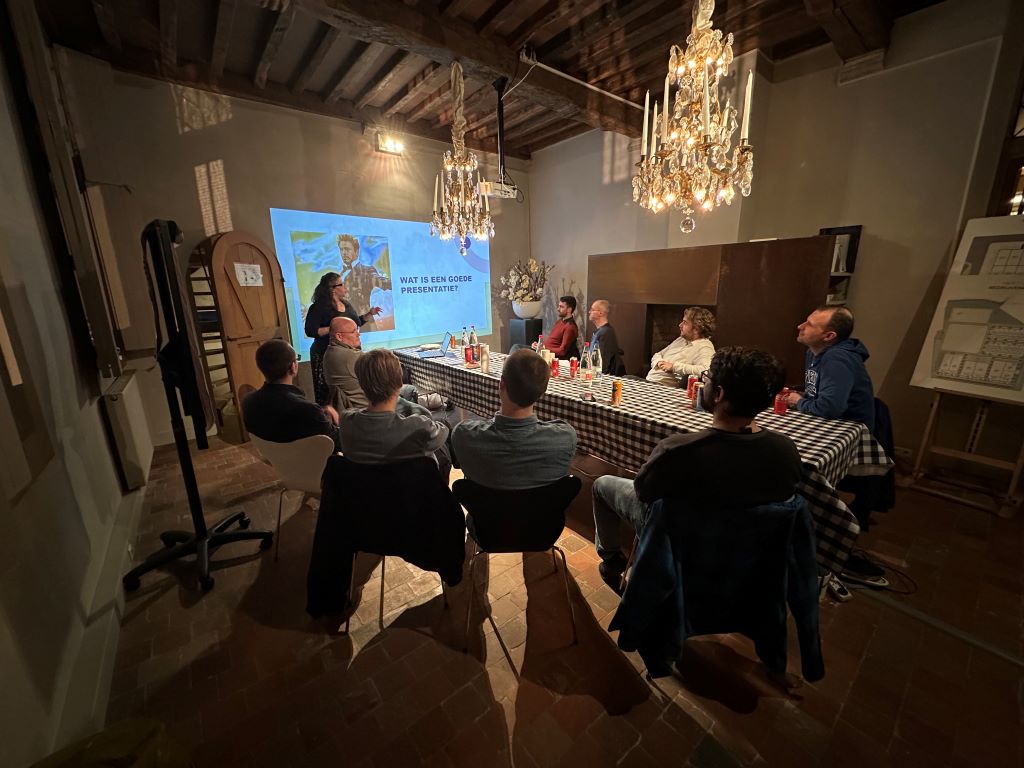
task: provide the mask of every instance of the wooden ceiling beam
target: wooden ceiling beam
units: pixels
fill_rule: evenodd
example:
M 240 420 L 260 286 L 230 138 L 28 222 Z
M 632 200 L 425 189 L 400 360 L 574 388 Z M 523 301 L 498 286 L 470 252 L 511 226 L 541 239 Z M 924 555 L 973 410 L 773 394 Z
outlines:
M 350 86 L 366 77 L 373 63 L 384 49 L 384 43 L 370 42 L 364 44 L 348 58 L 339 70 L 334 84 L 325 98 L 327 102 L 335 101 L 341 98 L 342 93 Z
M 441 109 L 446 102 L 450 102 L 451 97 L 450 92 L 451 91 L 450 84 L 445 84 L 437 91 L 429 97 L 416 109 L 406 116 L 410 123 L 419 120 Z
M 892 24 L 892 15 L 880 0 L 804 0 L 804 6 L 808 15 L 826 32 L 838 54 L 844 62 L 873 51 L 888 49 Z
M 546 108 L 541 105 L 528 106 L 524 105 L 524 109 L 515 112 L 512 117 L 505 120 L 506 135 L 513 128 L 546 112 Z M 475 127 L 467 126 L 467 135 L 479 139 L 496 135 L 496 113 L 492 119 L 478 123 Z
M 490 104 L 492 101 L 496 106 L 497 94 L 493 87 L 489 84 L 485 84 L 477 89 L 470 95 L 464 97 L 463 107 L 464 115 Z M 442 111 L 439 115 L 435 125 L 442 126 L 449 124 L 453 118 L 453 111 L 449 108 Z
M 508 37 L 510 45 L 517 49 L 530 41 L 549 40 L 563 29 L 599 10 L 606 5 L 606 0 L 549 0 L 511 32 Z
M 683 15 L 678 3 L 661 3 L 643 15 L 633 18 L 631 22 L 597 40 L 590 45 L 576 48 L 565 60 L 575 70 L 584 70 L 621 51 L 630 49 L 644 44 L 654 36 L 674 29 L 681 38 L 685 38 Z
M 356 98 L 356 108 L 361 110 L 377 98 L 389 87 L 393 84 L 405 65 L 413 58 L 411 54 L 401 51 L 396 51 L 387 61 L 379 72 L 379 77 L 369 83 L 362 94 Z
M 447 66 L 456 58 L 460 60 L 466 77 L 488 83 L 500 77 L 512 77 L 522 69 L 517 52 L 497 41 L 479 36 L 471 26 L 457 19 L 442 19 L 434 8 L 426 4 L 411 8 L 398 0 L 376 0 L 372 4 L 351 0 L 298 0 L 304 11 L 342 29 L 345 34 L 358 39 L 375 41 L 394 46 Z M 544 70 L 536 69 L 519 86 L 523 96 L 533 103 L 543 104 L 556 113 L 592 126 L 632 136 L 639 135 L 642 118 L 640 111 Z
M 425 68 L 420 74 L 416 76 L 403 95 L 399 96 L 390 104 L 385 107 L 383 113 L 386 118 L 402 112 L 413 105 L 427 94 L 437 89 L 448 77 L 448 70 L 433 62 Z
M 475 117 L 468 121 L 466 128 L 467 132 L 475 130 L 485 125 L 497 122 L 497 100 L 495 97 L 495 103 L 486 110 L 482 111 Z M 505 111 L 525 104 L 516 95 L 505 100 Z
M 444 10 L 442 14 L 445 17 L 450 18 L 454 18 L 458 17 L 473 4 L 476 0 L 452 0 Z
M 177 65 L 177 57 L 178 17 L 177 0 L 159 0 L 159 30 L 160 40 L 159 45 L 160 61 L 162 66 L 169 69 L 175 69 Z
M 484 14 L 477 20 L 474 26 L 479 35 L 487 37 L 492 35 L 496 28 L 506 21 L 509 17 L 520 5 L 517 0 L 492 0 Z
M 567 125 L 563 122 L 549 125 L 529 134 L 525 134 L 510 142 L 514 146 L 522 148 L 528 148 L 527 152 L 532 152 L 561 140 L 592 129 L 588 126 L 573 122 Z
M 295 109 L 309 113 L 348 120 L 366 125 L 385 125 L 396 132 L 448 143 L 450 136 L 447 131 L 436 129 L 424 122 L 413 124 L 400 117 L 384 118 L 381 110 L 371 107 L 358 111 L 350 100 L 341 99 L 326 103 L 316 92 L 306 91 L 296 94 L 283 84 L 269 80 L 264 88 L 257 88 L 248 76 L 225 71 L 219 81 L 214 82 L 204 75 L 205 69 L 198 62 L 182 60 L 177 68 L 165 70 L 153 56 L 153 51 L 123 44 L 122 52 L 106 59 L 115 69 L 167 82 L 176 83 L 226 96 Z M 480 141 L 467 137 L 467 146 L 481 152 L 496 152 L 496 141 Z M 526 158 L 521 153 L 509 152 L 511 156 Z
M 506 125 L 505 137 L 507 141 L 515 141 L 517 137 L 522 137 L 535 133 L 548 126 L 557 123 L 564 125 L 566 121 L 559 115 L 548 113 L 533 120 L 521 122 L 518 126 L 510 128 Z
M 340 31 L 336 28 L 328 25 L 322 25 L 324 28 L 313 52 L 305 58 L 298 73 L 291 84 L 290 88 L 293 93 L 300 93 L 306 89 L 310 81 L 328 54 L 340 35 Z
M 518 145 L 511 150 L 521 156 L 529 157 L 538 150 L 544 149 L 565 140 L 582 134 L 593 129 L 588 126 L 576 123 L 564 128 L 561 132 L 550 134 L 535 139 L 531 139 L 528 143 Z
M 122 46 L 120 36 L 117 30 L 116 21 L 116 16 L 106 0 L 92 0 L 92 4 L 94 15 L 105 43 L 112 49 L 116 51 L 120 51 Z
M 275 22 L 265 44 L 253 78 L 254 85 L 259 88 L 265 87 L 270 70 L 279 52 L 286 35 L 294 20 L 296 7 L 292 4 L 288 4 L 284 9 L 277 12 Z
M 223 73 L 233 25 L 237 0 L 220 0 L 217 6 L 215 31 L 210 60 L 209 73 L 210 80 L 215 82 L 221 77 Z
M 581 50 L 614 33 L 620 28 L 664 4 L 666 0 L 641 0 L 637 2 L 628 2 L 628 0 L 613 0 L 594 13 L 552 38 L 538 48 L 538 56 L 547 61 L 561 61 L 567 58 L 576 50 Z

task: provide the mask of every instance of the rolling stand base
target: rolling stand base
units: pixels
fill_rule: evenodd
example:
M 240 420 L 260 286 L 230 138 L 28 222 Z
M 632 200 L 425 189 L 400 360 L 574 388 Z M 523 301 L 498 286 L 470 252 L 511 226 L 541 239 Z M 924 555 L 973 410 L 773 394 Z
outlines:
M 195 554 L 198 568 L 198 583 L 201 590 L 206 591 L 214 587 L 214 580 L 210 573 L 210 557 L 220 546 L 233 542 L 249 540 L 260 540 L 260 550 L 268 549 L 273 543 L 273 532 L 261 530 L 247 530 L 251 522 L 244 512 L 237 512 L 214 525 L 203 537 L 192 532 L 177 530 L 165 531 L 159 535 L 166 549 L 154 553 L 124 576 L 122 580 L 125 591 L 132 592 L 139 588 L 141 576 L 168 563 Z M 227 530 L 237 523 L 241 530 Z

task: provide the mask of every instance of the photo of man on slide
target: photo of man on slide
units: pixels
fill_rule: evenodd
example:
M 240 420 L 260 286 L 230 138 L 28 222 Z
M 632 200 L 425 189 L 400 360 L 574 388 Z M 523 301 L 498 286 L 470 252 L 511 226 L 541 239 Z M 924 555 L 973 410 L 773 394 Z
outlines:
M 350 300 L 356 307 L 379 307 L 382 311 L 367 323 L 364 333 L 369 331 L 392 330 L 396 328 L 390 271 L 390 255 L 386 238 L 363 237 L 364 257 L 360 258 L 361 241 L 351 234 L 340 234 L 337 238 L 337 245 L 341 256 L 342 266 L 340 271 L 341 279 L 347 286 Z

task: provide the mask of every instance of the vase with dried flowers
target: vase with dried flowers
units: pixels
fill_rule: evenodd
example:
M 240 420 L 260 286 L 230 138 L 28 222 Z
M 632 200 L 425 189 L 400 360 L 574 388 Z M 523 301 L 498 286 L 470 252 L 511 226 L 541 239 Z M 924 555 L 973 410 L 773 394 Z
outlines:
M 538 262 L 531 257 L 524 263 L 521 259 L 511 265 L 507 274 L 500 277 L 502 287 L 501 296 L 511 301 L 513 310 L 518 317 L 526 319 L 540 315 L 542 297 L 548 274 L 554 269 L 554 265 L 547 265 L 544 261 Z

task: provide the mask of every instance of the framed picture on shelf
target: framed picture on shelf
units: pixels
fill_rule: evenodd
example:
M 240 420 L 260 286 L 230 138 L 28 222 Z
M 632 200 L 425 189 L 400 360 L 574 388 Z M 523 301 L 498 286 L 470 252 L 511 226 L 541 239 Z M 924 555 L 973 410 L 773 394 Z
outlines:
M 836 246 L 831 269 L 832 275 L 847 275 L 854 272 L 862 228 L 862 225 L 828 227 L 819 229 L 819 235 L 836 235 Z

